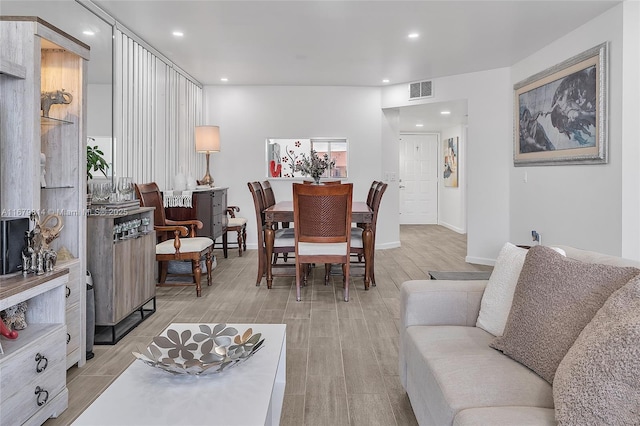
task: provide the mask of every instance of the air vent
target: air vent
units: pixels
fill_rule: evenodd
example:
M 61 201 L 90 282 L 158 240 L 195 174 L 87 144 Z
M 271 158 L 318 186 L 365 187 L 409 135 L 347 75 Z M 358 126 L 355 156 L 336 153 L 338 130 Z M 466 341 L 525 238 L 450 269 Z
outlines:
M 423 81 L 421 82 L 409 83 L 409 99 L 411 100 L 420 98 L 433 97 L 432 85 L 432 81 Z

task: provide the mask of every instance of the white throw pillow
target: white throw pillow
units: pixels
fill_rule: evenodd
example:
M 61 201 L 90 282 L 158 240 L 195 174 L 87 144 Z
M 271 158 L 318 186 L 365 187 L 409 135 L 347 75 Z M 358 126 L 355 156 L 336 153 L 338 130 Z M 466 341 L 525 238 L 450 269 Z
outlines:
M 481 306 L 476 326 L 496 336 L 502 336 L 512 304 L 515 289 L 528 250 L 516 246 L 510 243 L 506 243 L 501 250 L 496 261 L 494 268 L 481 300 Z

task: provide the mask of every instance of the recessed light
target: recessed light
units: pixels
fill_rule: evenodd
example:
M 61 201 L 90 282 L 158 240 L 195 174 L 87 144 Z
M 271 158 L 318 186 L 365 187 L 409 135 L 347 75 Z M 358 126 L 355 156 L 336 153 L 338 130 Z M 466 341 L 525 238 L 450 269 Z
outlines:
M 177 37 L 183 37 L 184 35 L 184 33 L 180 31 L 174 31 L 172 34 Z
M 228 82 L 228 78 L 224 77 L 220 79 L 222 82 Z
M 425 125 L 421 124 L 416 124 L 416 127 L 422 127 Z
M 441 115 L 450 115 L 451 113 L 450 111 L 444 110 L 446 111 L 441 111 Z
M 383 79 L 382 82 L 384 83 L 388 83 L 391 81 L 388 79 Z
M 409 35 L 408 33 L 408 38 L 413 39 L 415 39 L 419 37 L 419 33 L 410 33 Z
M 95 35 L 94 31 L 86 30 L 82 32 L 84 33 L 82 34 L 86 35 L 91 36 Z

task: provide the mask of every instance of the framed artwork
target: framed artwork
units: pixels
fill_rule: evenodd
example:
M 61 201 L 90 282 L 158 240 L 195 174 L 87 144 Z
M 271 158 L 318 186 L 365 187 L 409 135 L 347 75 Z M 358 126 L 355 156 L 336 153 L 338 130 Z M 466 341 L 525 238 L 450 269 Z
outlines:
M 301 172 L 295 170 L 296 166 L 302 158 L 302 154 L 308 157 L 312 148 L 320 155 L 326 154 L 335 162 L 334 166 L 324 172 L 323 177 L 332 178 L 347 178 L 348 150 L 348 143 L 346 138 L 299 138 L 295 139 L 277 138 L 266 138 L 266 175 L 268 179 L 287 178 L 301 178 L 305 176 Z
M 458 187 L 458 163 L 459 149 L 458 145 L 459 139 L 457 136 L 456 138 L 451 138 L 443 140 L 443 145 L 444 167 L 443 171 L 444 187 Z
M 525 166 L 606 163 L 608 151 L 607 130 L 607 62 L 608 43 L 603 43 L 514 85 L 514 166 Z

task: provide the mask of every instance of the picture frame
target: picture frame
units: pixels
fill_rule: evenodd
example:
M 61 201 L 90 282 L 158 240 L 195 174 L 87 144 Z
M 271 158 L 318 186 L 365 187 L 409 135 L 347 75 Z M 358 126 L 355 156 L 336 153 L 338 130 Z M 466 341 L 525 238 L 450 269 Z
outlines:
M 443 158 L 444 162 L 443 173 L 443 181 L 445 187 L 458 187 L 458 176 L 459 142 L 459 137 L 445 139 L 443 142 Z
M 607 114 L 608 68 L 608 42 L 605 42 L 524 80 L 514 85 L 514 166 L 566 165 L 571 164 L 603 164 L 608 162 L 608 119 Z
M 306 177 L 300 170 L 296 170 L 296 166 L 303 160 L 303 156 L 309 157 L 312 149 L 320 156 L 327 154 L 334 162 L 333 166 L 329 167 L 321 177 L 326 178 L 348 178 L 348 139 L 341 137 L 313 137 L 311 138 L 266 138 L 265 149 L 265 166 L 266 177 L 271 180 L 302 179 Z

